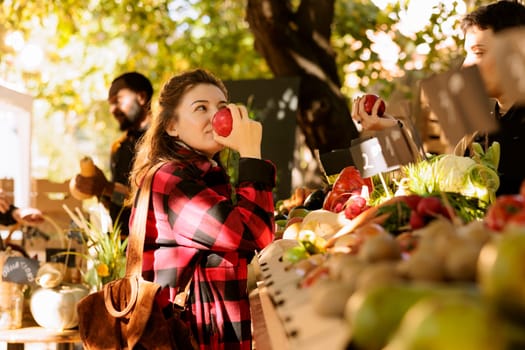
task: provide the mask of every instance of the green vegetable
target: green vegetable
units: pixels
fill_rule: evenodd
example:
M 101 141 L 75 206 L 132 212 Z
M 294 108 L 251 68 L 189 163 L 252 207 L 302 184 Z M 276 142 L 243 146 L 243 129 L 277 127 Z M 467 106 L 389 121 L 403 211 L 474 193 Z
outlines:
M 476 162 L 481 164 L 492 169 L 492 170 L 497 171 L 499 165 L 500 155 L 500 144 L 497 142 L 493 142 L 490 147 L 485 151 L 481 145 L 481 144 L 474 142 L 471 146 L 472 157 Z
M 466 187 L 460 193 L 492 203 L 495 199 L 495 194 L 500 184 L 499 177 L 495 171 L 489 167 L 479 164 L 472 166 L 469 170 L 466 183 Z
M 400 201 L 389 205 L 385 205 L 380 208 L 379 209 L 376 215 L 379 216 L 383 214 L 389 213 L 390 214 L 386 220 L 381 225 L 389 232 L 395 235 L 406 230 L 409 226 L 411 211 L 410 207 L 404 202 Z
M 301 245 L 290 248 L 285 251 L 283 255 L 283 260 L 284 262 L 295 263 L 308 258 L 310 255 L 307 251 L 304 245 L 301 244 Z
M 471 168 L 477 164 L 472 158 L 453 155 L 443 155 L 435 164 L 436 185 L 438 186 L 439 191 L 446 192 L 452 192 L 463 193 L 463 192 L 468 181 L 468 178 Z
M 494 142 L 485 152 L 479 143 L 473 143 L 471 149 L 473 157 L 458 156 L 450 154 L 440 155 L 430 159 L 421 161 L 415 164 L 410 164 L 404 167 L 404 171 L 408 179 L 407 184 L 409 190 L 417 194 L 426 195 L 441 192 L 459 193 L 467 197 L 473 197 L 485 202 L 490 203 L 494 201 L 496 192 L 499 187 L 499 177 L 496 170 L 499 163 L 500 151 L 499 143 Z
M 454 210 L 455 214 L 465 223 L 484 218 L 487 209 L 489 204 L 486 202 L 474 197 L 470 197 L 457 193 L 449 192 L 443 193 L 446 197 L 448 202 Z

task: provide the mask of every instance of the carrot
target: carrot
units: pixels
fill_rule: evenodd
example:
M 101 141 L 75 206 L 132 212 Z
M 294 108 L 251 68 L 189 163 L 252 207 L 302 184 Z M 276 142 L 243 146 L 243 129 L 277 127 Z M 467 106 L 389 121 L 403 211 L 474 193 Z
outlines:
M 402 197 L 393 197 L 388 200 L 382 203 L 375 206 L 369 208 L 361 213 L 344 226 L 330 238 L 326 241 L 325 248 L 329 248 L 332 247 L 337 239 L 343 236 L 353 232 L 358 228 L 370 222 L 373 222 L 381 224 L 390 216 L 390 213 L 386 213 L 378 216 L 377 214 L 380 208 L 391 205 L 404 200 Z

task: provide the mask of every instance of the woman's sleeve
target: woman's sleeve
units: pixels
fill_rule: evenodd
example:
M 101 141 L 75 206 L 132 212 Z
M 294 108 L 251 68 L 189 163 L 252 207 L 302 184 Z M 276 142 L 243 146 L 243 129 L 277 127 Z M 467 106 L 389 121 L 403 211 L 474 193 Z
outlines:
M 181 180 L 177 182 L 163 205 L 165 212 L 166 225 L 158 225 L 173 231 L 171 232 L 159 232 L 160 236 L 173 237 L 178 244 L 203 249 L 208 249 L 218 251 L 244 251 L 251 252 L 262 249 L 272 241 L 274 236 L 274 206 L 272 192 L 275 182 L 275 168 L 272 163 L 257 159 L 241 158 L 239 162 L 239 180 L 236 192 L 236 202 L 224 191 L 217 191 L 217 189 L 208 187 L 203 181 L 193 180 Z

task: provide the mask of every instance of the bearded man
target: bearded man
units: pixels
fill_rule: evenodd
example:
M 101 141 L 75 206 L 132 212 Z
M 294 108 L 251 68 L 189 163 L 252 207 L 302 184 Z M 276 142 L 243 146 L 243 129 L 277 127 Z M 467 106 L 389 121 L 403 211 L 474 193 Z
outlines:
M 128 225 L 130 213 L 130 207 L 125 203 L 129 192 L 129 177 L 135 154 L 137 143 L 144 133 L 149 125 L 151 113 L 151 101 L 153 93 L 152 83 L 142 74 L 135 72 L 127 72 L 115 78 L 111 84 L 108 95 L 109 110 L 118 122 L 120 129 L 123 133 L 121 137 L 114 142 L 111 149 L 110 162 L 111 179 L 107 180 L 100 168 L 96 167 L 95 176 L 87 177 L 77 174 L 75 178 L 75 190 L 84 194 L 98 197 L 106 206 L 113 221 L 120 223 L 121 235 L 126 237 L 129 233 Z

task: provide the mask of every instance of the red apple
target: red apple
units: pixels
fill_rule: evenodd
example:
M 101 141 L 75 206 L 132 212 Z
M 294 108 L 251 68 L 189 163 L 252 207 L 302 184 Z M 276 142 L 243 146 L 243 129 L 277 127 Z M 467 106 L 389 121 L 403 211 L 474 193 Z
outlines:
M 212 119 L 212 126 L 216 133 L 221 136 L 225 137 L 229 135 L 232 130 L 232 126 L 233 122 L 231 113 L 228 108 L 222 108 L 216 112 Z
M 371 94 L 366 94 L 365 96 L 364 107 L 367 114 L 371 114 L 372 112 L 373 107 L 375 103 L 379 98 L 377 95 Z M 384 101 L 381 101 L 377 113 L 377 115 L 381 117 L 384 114 L 385 110 L 385 105 Z

